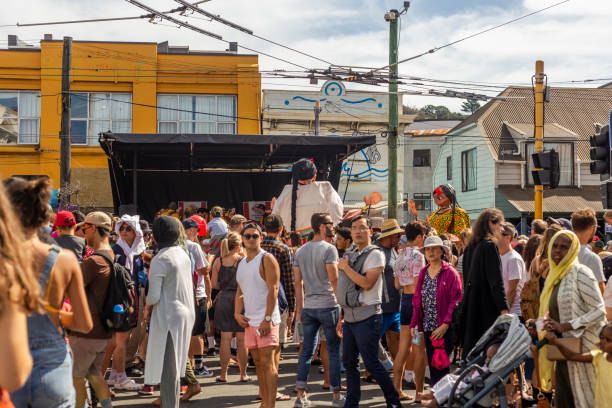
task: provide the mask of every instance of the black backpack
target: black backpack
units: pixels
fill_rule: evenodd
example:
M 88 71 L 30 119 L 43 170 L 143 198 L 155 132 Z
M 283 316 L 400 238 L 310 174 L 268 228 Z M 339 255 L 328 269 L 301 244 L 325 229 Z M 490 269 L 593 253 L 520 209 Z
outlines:
M 91 255 L 97 255 L 102 257 L 109 265 L 111 270 L 107 294 L 102 309 L 97 301 L 94 295 L 93 297 L 94 303 L 102 321 L 103 326 L 108 329 L 114 331 L 126 331 L 137 325 L 138 310 L 138 306 L 136 298 L 135 286 L 130 273 L 125 267 L 116 261 L 111 255 L 104 251 L 96 251 Z M 116 305 L 121 305 L 124 312 L 117 312 L 114 310 Z

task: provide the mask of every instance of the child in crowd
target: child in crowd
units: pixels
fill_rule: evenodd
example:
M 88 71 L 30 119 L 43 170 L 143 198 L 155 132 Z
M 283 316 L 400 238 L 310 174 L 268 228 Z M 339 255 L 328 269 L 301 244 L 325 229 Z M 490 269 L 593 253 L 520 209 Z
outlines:
M 612 323 L 607 323 L 600 332 L 600 349 L 591 351 L 587 353 L 580 353 L 574 352 L 566 347 L 561 343 L 553 332 L 547 332 L 546 337 L 550 344 L 555 345 L 565 357 L 568 360 L 582 362 L 591 362 L 595 369 L 597 377 L 595 391 L 594 408 L 600 408 L 609 407 L 612 402 Z
M 446 403 L 446 402 L 450 396 L 450 392 L 458 377 L 457 375 L 451 374 L 447 374 L 430 392 L 419 394 L 424 406 L 432 408 L 437 408 Z M 487 348 L 486 355 L 485 366 L 482 367 L 483 372 L 487 374 L 488 370 L 487 365 L 498 350 L 502 343 L 496 343 L 491 345 Z M 480 376 L 479 372 L 475 371 L 470 378 L 463 381 L 460 384 L 457 388 L 458 392 L 468 387 L 470 381 Z

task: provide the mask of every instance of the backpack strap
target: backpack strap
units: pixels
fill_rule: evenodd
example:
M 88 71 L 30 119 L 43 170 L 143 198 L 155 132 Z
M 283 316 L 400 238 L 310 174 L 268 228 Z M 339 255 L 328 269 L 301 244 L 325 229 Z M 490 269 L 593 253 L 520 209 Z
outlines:
M 104 313 L 97 300 L 96 297 L 89 286 L 84 288 L 86 289 L 86 294 L 91 296 L 95 307 L 103 327 L 106 327 L 106 324 L 104 320 Z M 110 269 L 110 273 L 113 274 L 114 272 L 114 261 L 112 257 L 105 251 L 94 251 L 91 256 L 96 255 L 101 256 L 109 265 Z
M 58 245 L 52 245 L 50 249 L 49 254 L 41 272 L 39 279 L 39 284 L 43 292 L 45 292 L 45 301 L 48 296 L 48 285 L 52 278 L 54 268 L 61 249 Z
M 105 251 L 94 251 L 92 255 L 96 255 L 100 256 L 105 259 L 110 266 L 112 269 L 115 261 L 113 257 Z

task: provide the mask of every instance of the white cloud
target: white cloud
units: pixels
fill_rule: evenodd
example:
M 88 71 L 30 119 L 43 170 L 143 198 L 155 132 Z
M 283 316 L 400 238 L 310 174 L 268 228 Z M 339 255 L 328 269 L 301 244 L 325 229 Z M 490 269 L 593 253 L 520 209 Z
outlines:
M 612 40 L 611 18 L 612 4 L 609 0 L 571 1 L 562 5 L 399 66 L 401 74 L 435 78 L 506 84 L 511 83 L 529 83 L 537 59 L 545 60 L 545 70 L 551 82 L 572 79 L 581 79 L 612 76 L 612 61 L 607 55 L 607 49 Z M 200 6 L 251 29 L 258 34 L 338 64 L 382 66 L 388 62 L 388 27 L 382 17 L 389 6 L 397 6 L 402 2 L 316 0 L 306 3 L 299 0 L 214 0 Z M 400 59 L 417 54 L 554 3 L 555 1 L 523 0 L 511 2 L 504 8 L 474 6 L 455 13 L 422 14 L 417 1 L 403 18 L 400 47 Z M 56 39 L 69 34 L 76 40 L 169 42 L 174 45 L 189 45 L 191 49 L 208 50 L 224 50 L 226 44 L 183 29 L 138 20 L 132 21 L 33 27 L 0 27 L 0 46 L 5 45 L 6 34 L 18 34 L 21 39 L 41 39 L 44 33 L 52 33 Z M 124 1 L 33 0 L 28 2 L 4 1 L 0 25 L 31 22 L 137 15 L 145 13 Z M 226 39 L 310 67 L 326 68 L 326 64 L 258 40 L 214 22 L 184 16 L 179 18 L 210 31 L 220 34 Z M 444 104 L 457 111 L 462 101 L 455 99 L 411 96 L 405 99 L 406 103 L 419 106 L 430 103 Z M 262 56 L 260 60 L 261 69 L 267 70 L 278 68 L 300 69 Z M 141 0 L 159 11 L 179 6 L 176 2 L 168 0 Z M 264 79 L 264 87 L 285 88 L 266 84 L 272 82 L 308 85 L 306 80 L 278 80 Z

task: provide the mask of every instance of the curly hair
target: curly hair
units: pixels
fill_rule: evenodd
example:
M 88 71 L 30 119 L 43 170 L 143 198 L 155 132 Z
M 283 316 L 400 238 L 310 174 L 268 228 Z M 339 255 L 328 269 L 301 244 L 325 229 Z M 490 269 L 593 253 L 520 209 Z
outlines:
M 22 245 L 25 240 L 22 227 L 3 186 L 0 184 L 0 317 L 7 310 L 8 302 L 12 302 L 23 308 L 27 312 L 40 310 L 39 286 L 29 261 L 30 257 L 23 249 Z
M 49 177 L 40 177 L 33 180 L 28 180 L 18 177 L 12 177 L 3 181 L 9 198 L 21 222 L 23 229 L 26 231 L 39 228 L 49 221 L 50 217 L 49 205 L 52 187 Z

